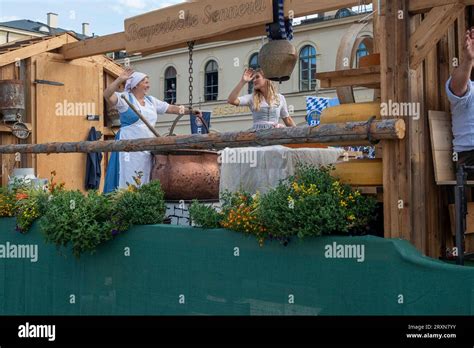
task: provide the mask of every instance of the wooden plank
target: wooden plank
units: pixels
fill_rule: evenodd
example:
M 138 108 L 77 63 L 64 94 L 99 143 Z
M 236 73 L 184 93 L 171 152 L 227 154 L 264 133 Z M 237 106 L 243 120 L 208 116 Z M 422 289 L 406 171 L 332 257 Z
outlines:
M 474 202 L 468 202 L 467 205 L 466 227 L 465 235 L 466 234 L 470 234 L 474 233 Z M 449 204 L 449 213 L 451 224 L 451 232 L 454 237 L 455 234 L 455 205 L 453 204 Z
M 443 182 L 455 181 L 455 166 L 453 160 L 453 147 L 452 143 L 453 139 L 451 127 L 452 127 L 450 115 L 446 112 L 438 111 L 433 111 L 429 110 L 429 120 L 431 140 L 431 144 L 433 156 L 433 162 L 435 179 L 438 185 Z
M 465 6 L 474 5 L 474 0 L 410 0 L 408 5 L 409 11 L 412 14 L 422 13 L 430 11 L 434 7 L 446 5 L 451 4 L 462 4 Z
M 441 244 L 447 228 L 444 224 L 446 220 L 443 215 L 447 215 L 447 209 L 442 209 L 442 194 L 439 188 L 436 184 L 433 162 L 433 158 L 434 154 L 431 150 L 431 144 L 429 136 L 423 137 L 427 151 L 425 164 L 425 181 L 424 185 L 426 193 L 426 201 L 425 208 L 427 212 L 427 238 L 426 242 L 427 248 L 427 255 L 436 258 L 440 256 L 441 252 Z M 439 73 L 436 47 L 434 47 L 425 60 L 425 67 L 424 82 L 426 87 L 425 94 L 425 110 L 438 110 L 440 97 L 439 92 Z M 426 134 L 428 134 L 430 128 L 425 123 Z M 429 122 L 429 112 L 428 114 L 428 124 Z
M 467 24 L 466 23 L 466 11 L 462 11 L 459 15 L 456 22 L 457 24 L 457 55 L 459 58 L 459 62 L 463 61 L 464 57 L 464 41 L 465 33 L 468 28 Z
M 16 70 L 14 64 L 10 64 L 0 68 L 0 80 L 4 80 L 15 79 Z
M 335 169 L 332 173 L 332 175 L 339 178 L 343 183 L 355 186 L 383 186 L 383 167 L 381 159 L 358 159 L 345 162 L 340 162 L 335 165 Z
M 273 21 L 273 15 L 272 0 L 247 0 L 243 2 L 239 0 L 229 0 L 225 2 L 212 0 L 202 0 L 198 2 L 190 2 L 168 7 L 130 18 L 125 20 L 125 29 L 126 49 L 128 53 L 133 53 L 153 50 L 185 42 L 192 41 L 227 33 L 241 29 L 269 23 Z
M 452 25 L 460 13 L 464 11 L 464 5 L 460 4 L 450 4 L 448 5 L 433 8 L 427 15 L 415 32 L 411 35 L 409 44 L 410 50 L 410 68 L 414 69 L 425 59 L 427 55 L 439 41 L 447 32 L 448 28 Z
M 232 32 L 219 35 L 211 37 L 195 40 L 195 43 L 197 46 L 209 43 L 218 42 L 234 41 L 257 37 L 266 36 L 266 30 L 264 25 L 258 25 L 260 26 L 251 27 L 238 30 Z M 171 50 L 183 48 L 187 48 L 187 42 L 183 42 L 178 44 L 173 45 L 150 50 L 142 52 L 140 55 L 144 57 L 153 54 Z
M 368 86 L 368 88 L 380 88 L 380 66 L 372 66 L 363 68 L 333 71 L 334 72 L 317 73 L 316 78 L 320 80 L 320 86 L 323 88 L 331 88 L 349 86 Z
M 456 51 L 456 27 L 457 23 L 456 21 L 456 25 L 451 25 L 448 29 L 448 58 L 449 74 L 453 73 L 454 67 L 454 58 L 458 57 Z
M 85 59 L 96 63 L 102 66 L 104 71 L 109 74 L 115 77 L 117 77 L 123 73 L 124 69 L 121 65 L 120 65 L 107 57 L 102 55 L 98 55 L 100 56 L 93 56 Z
M 7 65 L 16 61 L 17 58 L 22 60 L 44 52 L 50 51 L 58 48 L 68 43 L 73 42 L 78 40 L 66 33 L 59 36 L 53 37 L 51 39 L 38 42 L 34 43 L 30 46 L 19 49 L 12 52 L 6 53 L 0 55 L 0 67 Z
M 450 76 L 450 65 L 453 65 L 449 60 L 448 32 L 443 36 L 439 42 L 438 47 L 438 57 L 439 79 L 440 83 L 438 83 L 439 92 L 440 98 L 440 110 L 446 111 L 450 111 L 450 103 L 448 99 L 446 91 L 444 82 L 448 80 Z M 453 29 L 453 24 L 448 27 Z
M 344 8 L 351 8 L 358 5 L 369 4 L 372 2 L 369 0 L 362 0 L 358 1 L 348 0 L 330 0 L 332 1 L 324 0 L 285 0 L 285 16 L 289 15 L 290 11 L 293 11 L 294 16 L 297 17 L 307 16 L 308 15 L 331 11 Z
M 0 132 L 5 133 L 12 133 L 12 132 L 11 128 L 3 124 L 0 124 Z M 30 131 L 33 129 L 32 124 L 30 123 L 25 123 L 25 124 Z
M 427 238 L 426 209 L 425 175 L 425 170 L 426 152 L 424 138 L 426 135 L 424 128 L 424 103 L 423 66 L 419 66 L 416 70 L 410 70 L 409 79 L 409 89 L 410 102 L 420 104 L 420 120 L 415 121 L 409 118 L 410 126 L 410 142 L 411 172 L 413 185 L 412 198 L 411 213 L 414 217 L 413 222 L 412 240 L 414 245 L 423 253 L 427 252 L 426 242 Z M 414 33 L 421 23 L 421 15 L 415 15 L 410 18 L 410 33 Z
M 63 46 L 59 51 L 64 55 L 65 59 L 75 59 L 85 57 L 93 56 L 106 53 L 124 50 L 126 47 L 125 33 L 122 32 L 101 36 L 95 38 L 74 42 Z
M 95 127 L 97 131 L 102 131 L 103 125 L 102 89 L 100 82 L 102 78 L 100 65 L 80 60 L 71 62 L 62 62 L 52 61 L 48 55 L 39 55 L 37 61 L 36 79 L 61 81 L 65 86 L 53 86 L 41 84 L 36 84 L 36 102 L 37 114 L 36 126 L 37 136 L 36 141 L 39 143 L 55 141 L 79 141 L 86 140 L 91 127 Z M 57 174 L 57 181 L 65 181 L 67 189 L 76 189 L 84 191 L 86 155 L 82 154 L 37 154 L 37 176 L 43 178 L 49 178 L 51 171 L 55 170 Z M 86 121 L 86 114 L 96 114 L 101 118 L 97 121 Z M 77 83 L 81 81 L 87 81 L 87 83 Z
M 1 169 L 0 173 L 1 177 L 1 185 L 4 187 L 8 186 L 9 176 L 12 176 L 14 168 L 18 167 L 21 160 L 22 155 L 17 158 L 15 154 L 0 154 L 1 165 Z M 18 144 L 18 139 L 11 134 L 7 133 L 0 133 L 0 143 L 2 146 L 5 145 Z M 15 160 L 20 159 L 20 162 Z
M 385 103 L 392 102 L 406 102 L 408 98 L 408 58 L 406 54 L 408 47 L 407 37 L 408 23 L 408 15 L 405 1 L 385 0 L 385 15 L 380 17 L 380 38 L 379 47 L 381 55 L 381 101 Z M 400 238 L 411 240 L 412 227 L 411 202 L 412 185 L 411 180 L 411 163 L 409 153 L 409 140 L 395 142 L 389 141 L 383 141 L 383 178 L 384 200 L 384 235 L 389 238 Z M 400 10 L 404 17 L 400 20 Z M 409 126 L 406 133 L 410 134 Z

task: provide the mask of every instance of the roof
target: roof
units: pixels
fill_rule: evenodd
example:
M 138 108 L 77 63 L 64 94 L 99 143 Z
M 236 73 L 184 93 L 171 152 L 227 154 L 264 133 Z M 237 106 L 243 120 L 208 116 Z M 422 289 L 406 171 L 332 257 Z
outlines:
M 62 34 L 23 39 L 14 41 L 0 45 L 0 67 L 13 63 L 18 59 L 26 59 L 38 54 L 46 52 L 56 52 L 60 53 L 63 46 L 71 43 L 78 42 L 78 39 L 73 32 L 62 33 Z M 103 66 L 104 70 L 113 76 L 118 76 L 123 73 L 123 68 L 117 63 L 108 57 L 103 55 L 94 55 L 96 56 L 85 57 L 80 59 L 87 59 Z
M 73 32 L 73 31 L 60 28 L 54 28 L 50 27 L 46 24 L 30 20 L 23 19 L 21 20 L 17 20 L 5 22 L 0 22 L 0 26 L 8 27 L 14 29 L 23 30 L 32 32 L 39 33 L 46 35 L 54 35 L 61 34 L 67 32 Z M 88 36 L 74 32 L 74 34 L 78 39 L 82 40 L 88 38 Z M 48 31 L 39 30 L 44 26 Z

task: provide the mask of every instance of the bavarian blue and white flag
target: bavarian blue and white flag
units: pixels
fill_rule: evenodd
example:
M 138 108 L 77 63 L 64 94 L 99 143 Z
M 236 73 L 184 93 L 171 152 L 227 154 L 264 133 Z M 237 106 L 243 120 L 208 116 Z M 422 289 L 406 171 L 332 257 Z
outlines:
M 306 118 L 309 126 L 316 126 L 320 124 L 320 117 L 323 110 L 328 107 L 334 106 L 340 104 L 338 98 L 326 98 L 322 97 L 306 96 L 307 116 Z

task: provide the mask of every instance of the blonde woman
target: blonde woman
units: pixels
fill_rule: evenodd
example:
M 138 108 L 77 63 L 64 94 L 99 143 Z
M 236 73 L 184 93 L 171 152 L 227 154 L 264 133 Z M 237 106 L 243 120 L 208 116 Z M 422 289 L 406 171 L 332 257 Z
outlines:
M 276 88 L 272 81 L 265 78 L 262 70 L 245 69 L 241 80 L 228 97 L 228 103 L 237 106 L 248 106 L 252 112 L 253 118 L 253 129 L 256 130 L 285 127 L 279 123 L 280 117 L 287 127 L 296 127 L 295 123 L 289 114 L 285 97 L 277 92 Z M 253 80 L 254 85 L 254 89 L 253 93 L 239 97 L 241 91 L 244 86 Z

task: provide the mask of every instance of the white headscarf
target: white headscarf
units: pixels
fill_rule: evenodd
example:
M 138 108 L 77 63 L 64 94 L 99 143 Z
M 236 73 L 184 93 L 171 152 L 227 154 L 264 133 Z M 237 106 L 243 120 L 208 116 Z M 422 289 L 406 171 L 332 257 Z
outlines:
M 139 72 L 134 72 L 131 76 L 127 81 L 125 87 L 125 91 L 128 92 L 132 92 L 133 88 L 135 88 L 147 75 L 143 73 Z

